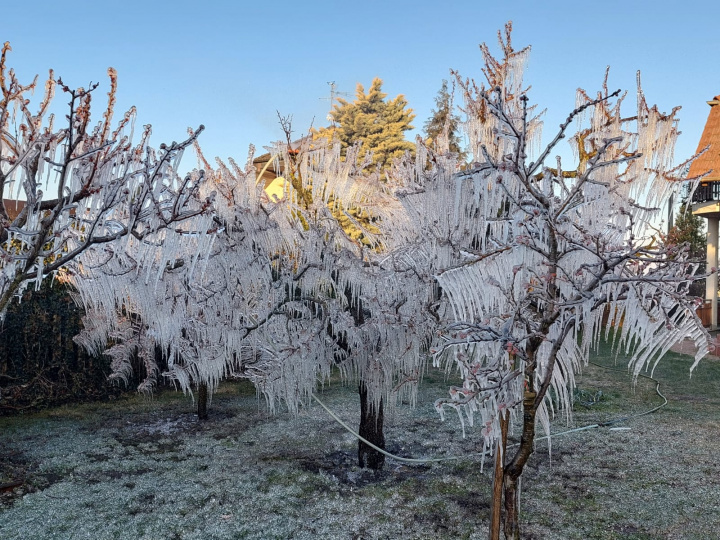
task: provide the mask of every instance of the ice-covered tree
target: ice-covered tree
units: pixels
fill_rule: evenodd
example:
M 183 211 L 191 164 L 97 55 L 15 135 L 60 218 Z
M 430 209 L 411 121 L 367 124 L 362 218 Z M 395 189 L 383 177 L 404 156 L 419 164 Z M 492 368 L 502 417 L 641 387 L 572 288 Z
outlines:
M 98 85 L 93 83 L 89 88 L 70 89 L 50 71 L 40 103 L 33 110 L 29 96 L 37 88 L 37 79 L 27 85 L 21 84 L 6 63 L 10 45 L 5 42 L 0 57 L 0 242 L 0 314 L 4 313 L 11 299 L 20 295 L 31 281 L 38 287 L 45 276 L 54 274 L 88 252 L 109 253 L 116 249 L 119 241 L 130 238 L 138 242 L 162 243 L 162 237 L 168 228 L 180 227 L 183 220 L 204 214 L 211 203 L 197 198 L 203 175 L 179 177 L 176 172 L 183 150 L 193 142 L 194 136 L 183 142 L 160 147 L 159 152 L 149 146 L 150 126 L 145 127 L 137 144 L 132 142 L 135 114 L 133 107 L 112 127 L 116 96 L 117 78 L 114 69 L 109 69 L 110 87 L 107 106 L 94 124 L 91 115 L 91 99 Z M 49 109 L 58 86 L 69 101 L 64 127 L 58 127 Z
M 89 314 L 85 332 L 78 339 L 93 352 L 107 349 L 114 360 L 115 377 L 127 379 L 133 355 L 141 355 L 147 376 L 140 389 L 151 391 L 161 371 L 185 390 L 200 389 L 200 406 L 204 388 L 211 394 L 220 380 L 231 373 L 251 380 L 273 408 L 280 402 L 295 412 L 334 365 L 361 388 L 361 430 L 368 439 L 382 446 L 383 404 L 406 397 L 412 398 L 420 376 L 421 349 L 427 349 L 428 339 L 417 339 L 418 332 L 428 332 L 422 309 L 424 283 L 417 280 L 408 262 L 391 250 L 390 240 L 379 230 L 391 227 L 403 211 L 386 183 L 364 170 L 371 162 L 357 158 L 358 146 L 348 149 L 349 159 L 342 159 L 339 145 L 312 144 L 306 140 L 301 149 L 290 149 L 289 142 L 271 149 L 286 179 L 283 196 L 270 201 L 250 160 L 246 169 L 220 162 L 215 169 L 199 154 L 207 180 L 204 189 L 215 191 L 216 224 L 210 234 L 174 233 L 176 239 L 164 243 L 179 248 L 170 264 L 149 266 L 139 273 L 134 264 L 147 247 L 129 242 L 124 253 L 72 274 L 74 283 Z M 360 462 L 374 468 L 382 467 L 383 456 L 362 444 L 359 450 Z
M 673 344 L 689 336 L 698 346 L 696 362 L 708 351 L 708 336 L 695 313 L 698 300 L 687 294 L 697 268 L 685 249 L 671 249 L 656 238 L 655 222 L 668 197 L 680 189 L 682 166 L 673 167 L 673 147 L 678 134 L 676 108 L 668 115 L 647 104 L 638 81 L 636 110 L 626 117 L 620 112 L 625 95 L 603 88 L 594 98 L 579 90 L 576 107 L 547 146 L 539 147 L 540 120 L 533 115 L 523 83 L 523 67 L 530 49 L 514 50 L 509 29 L 500 41 L 503 56 L 496 60 L 484 44 L 486 85 L 456 78 L 464 94 L 473 167 L 452 176 L 442 156 L 428 150 L 418 151 L 418 165 L 403 174 L 414 174 L 416 184 L 401 193 L 418 226 L 418 243 L 436 254 L 433 272 L 449 304 L 450 320 L 434 353 L 435 362 L 457 367 L 464 382 L 436 405 L 440 412 L 454 408 L 464 423 L 479 425 L 484 451 L 495 456 L 491 537 L 499 538 L 501 523 L 506 538 L 519 538 L 519 479 L 533 451 L 537 426 L 549 433 L 551 416 L 558 411 L 570 418 L 575 373 L 587 362 L 591 347 L 610 332 L 617 348 L 628 356 L 628 368 L 634 379 L 645 367 L 653 367 Z M 567 136 L 579 162 L 565 171 L 559 157 L 550 161 L 557 144 Z M 518 425 L 521 439 L 516 448 L 507 447 L 507 433 Z
M 220 161 L 214 169 L 197 148 L 206 179 L 203 191 L 215 200 L 212 225 L 201 219 L 190 220 L 184 229 L 167 231 L 164 243 L 155 245 L 132 241 L 123 245 L 123 251 L 77 269 L 71 277 L 79 301 L 88 311 L 84 332 L 77 338 L 81 344 L 94 353 L 104 352 L 113 358 L 113 378 L 127 381 L 131 371 L 131 360 L 136 354 L 142 359 L 145 371 L 139 391 L 152 391 L 161 372 L 186 392 L 198 388 L 198 411 L 201 418 L 205 417 L 207 400 L 222 379 L 235 371 L 255 381 L 262 380 L 271 359 L 291 349 L 287 326 L 298 308 L 287 295 L 290 284 L 280 262 L 287 252 L 285 236 L 273 216 L 278 204 L 267 199 L 252 163 L 252 154 L 244 170 L 231 160 L 229 166 Z M 171 247 L 172 259 L 166 263 L 165 246 Z M 291 409 L 297 406 L 291 397 L 288 402 Z M 139 267 L 138 260 L 150 263 Z
M 295 304 L 292 332 L 287 338 L 295 343 L 305 343 L 304 347 L 285 347 L 287 354 L 282 357 L 266 354 L 266 370 L 252 381 L 272 401 L 284 401 L 295 408 L 333 366 L 338 368 L 344 379 L 358 383 L 361 409 L 360 431 L 362 436 L 380 447 L 384 446 L 383 420 L 385 407 L 402 398 L 414 399 L 431 325 L 425 314 L 428 301 L 426 283 L 418 279 L 410 260 L 399 249 L 398 225 L 406 219 L 404 209 L 391 193 L 392 186 L 366 170 L 372 162 L 359 156 L 361 145 L 348 148 L 343 157 L 340 144 L 326 145 L 305 141 L 301 147 L 291 151 L 289 141 L 273 149 L 286 180 L 286 189 L 273 214 L 284 231 L 283 251 L 273 256 L 274 274 L 285 276 L 287 295 Z M 360 465 L 380 469 L 384 461 L 383 455 L 359 441 L 358 454 Z
M 295 256 L 306 266 L 315 266 L 314 273 L 319 281 L 325 284 L 324 299 L 328 321 L 327 336 L 335 346 L 335 363 L 345 378 L 358 384 L 361 408 L 360 435 L 380 448 L 385 444 L 383 425 L 384 409 L 405 396 L 414 402 L 423 362 L 435 321 L 427 315 L 433 300 L 426 281 L 420 279 L 413 256 L 408 258 L 400 231 L 407 217 L 403 207 L 390 191 L 396 187 L 390 178 L 383 180 L 377 172 L 369 174 L 363 169 L 371 163 L 367 158 L 364 162 L 356 154 L 363 151 L 360 144 L 348 149 L 345 161 L 340 157 L 341 145 L 335 145 L 297 154 L 286 168 L 293 179 L 291 185 L 301 203 L 291 210 L 296 228 L 302 231 Z M 360 466 L 381 469 L 384 462 L 384 455 L 359 440 L 358 455 Z M 364 221 L 354 216 L 367 216 Z

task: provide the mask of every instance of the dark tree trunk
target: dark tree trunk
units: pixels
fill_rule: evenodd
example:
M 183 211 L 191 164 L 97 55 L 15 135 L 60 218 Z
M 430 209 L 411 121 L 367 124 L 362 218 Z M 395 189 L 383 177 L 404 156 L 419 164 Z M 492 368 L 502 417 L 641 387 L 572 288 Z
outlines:
M 208 413 L 207 409 L 208 405 L 208 388 L 207 383 L 199 383 L 198 389 L 198 393 L 197 412 L 199 420 L 203 421 L 208 419 Z
M 504 468 L 503 475 L 503 496 L 504 502 L 503 529 L 506 540 L 520 540 L 519 513 L 519 494 L 518 487 L 520 478 L 527 462 L 534 450 L 535 426 L 538 403 L 536 393 L 530 390 L 526 390 L 523 403 L 523 430 L 519 447 L 512 459 Z
M 363 381 L 359 386 L 360 399 L 361 403 L 361 415 L 359 431 L 360 436 L 364 438 L 380 448 L 385 449 L 385 441 L 383 429 L 383 402 L 380 400 L 378 407 L 368 401 L 368 392 L 367 387 Z M 358 461 L 361 468 L 369 468 L 373 470 L 381 470 L 384 465 L 385 459 L 385 455 L 371 447 L 362 441 L 358 441 Z

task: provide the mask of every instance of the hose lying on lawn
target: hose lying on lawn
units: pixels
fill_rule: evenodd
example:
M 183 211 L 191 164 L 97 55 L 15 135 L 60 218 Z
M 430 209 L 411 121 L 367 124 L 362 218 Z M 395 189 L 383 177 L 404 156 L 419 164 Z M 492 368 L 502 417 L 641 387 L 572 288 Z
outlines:
M 329 408 L 313 393 L 311 396 L 331 417 L 356 438 L 387 457 L 403 463 L 421 463 L 438 462 L 465 459 L 469 457 L 482 455 L 482 453 L 475 453 L 458 456 L 454 456 L 435 458 L 406 458 L 395 455 L 377 446 L 361 436 L 356 432 L 341 419 Z M 642 377 L 652 381 L 656 384 L 655 390 L 658 395 L 663 399 L 663 403 L 649 410 L 619 418 L 564 431 L 546 436 L 535 438 L 535 441 L 543 440 L 566 435 L 586 430 L 604 427 L 609 427 L 615 424 L 623 422 L 653 413 L 668 404 L 666 397 L 659 391 L 660 383 L 657 379 L 647 375 L 639 374 Z M 621 369 L 612 368 L 598 364 L 594 362 L 588 362 L 591 364 L 601 368 L 616 371 L 625 371 Z M 520 443 L 513 445 L 511 446 L 516 446 Z

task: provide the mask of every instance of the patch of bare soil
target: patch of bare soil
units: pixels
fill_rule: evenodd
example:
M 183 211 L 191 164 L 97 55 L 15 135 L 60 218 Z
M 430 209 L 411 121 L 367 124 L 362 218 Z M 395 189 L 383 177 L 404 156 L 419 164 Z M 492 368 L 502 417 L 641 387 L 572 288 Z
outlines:
M 399 407 L 386 421 L 388 450 L 403 457 L 461 457 L 447 461 L 410 464 L 389 460 L 379 474 L 357 468 L 355 440 L 317 405 L 308 406 L 297 418 L 286 414 L 270 416 L 247 385 L 225 384 L 213 400 L 209 422 L 198 422 L 189 400 L 177 394 L 163 394 L 150 401 L 138 398 L 109 405 L 82 405 L 0 420 L 0 539 L 84 538 L 155 539 L 233 538 L 364 539 L 486 538 L 489 513 L 491 462 L 480 468 L 478 431 L 470 427 L 464 440 L 456 417 L 441 423 L 431 403 L 446 392 L 449 382 L 433 371 L 425 378 L 417 408 Z M 662 402 L 653 382 L 642 378 L 634 390 L 626 374 L 590 365 L 578 380 L 577 404 L 572 427 L 559 420 L 552 426 L 555 433 L 631 415 L 625 422 L 553 437 L 551 449 L 541 440 L 523 478 L 521 511 L 524 539 L 712 539 L 720 525 L 720 464 L 716 458 L 720 429 L 720 362 L 705 362 L 689 380 L 687 357 L 675 356 L 655 373 L 670 404 L 651 415 L 637 416 Z M 350 389 L 336 384 L 319 397 L 352 426 L 359 421 L 359 397 Z M 610 367 L 615 361 L 608 355 L 597 360 Z

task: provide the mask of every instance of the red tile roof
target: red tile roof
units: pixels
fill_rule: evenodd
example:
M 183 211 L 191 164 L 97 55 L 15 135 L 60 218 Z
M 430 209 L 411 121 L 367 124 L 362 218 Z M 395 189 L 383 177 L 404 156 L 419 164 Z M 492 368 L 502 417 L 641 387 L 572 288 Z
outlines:
M 689 170 L 688 177 L 693 177 L 699 175 L 712 169 L 712 171 L 708 176 L 704 178 L 704 181 L 720 180 L 720 105 L 720 95 L 707 103 L 711 106 L 707 121 L 699 143 L 697 151 L 700 151 L 709 145 L 710 147 L 704 154 L 693 162 Z

